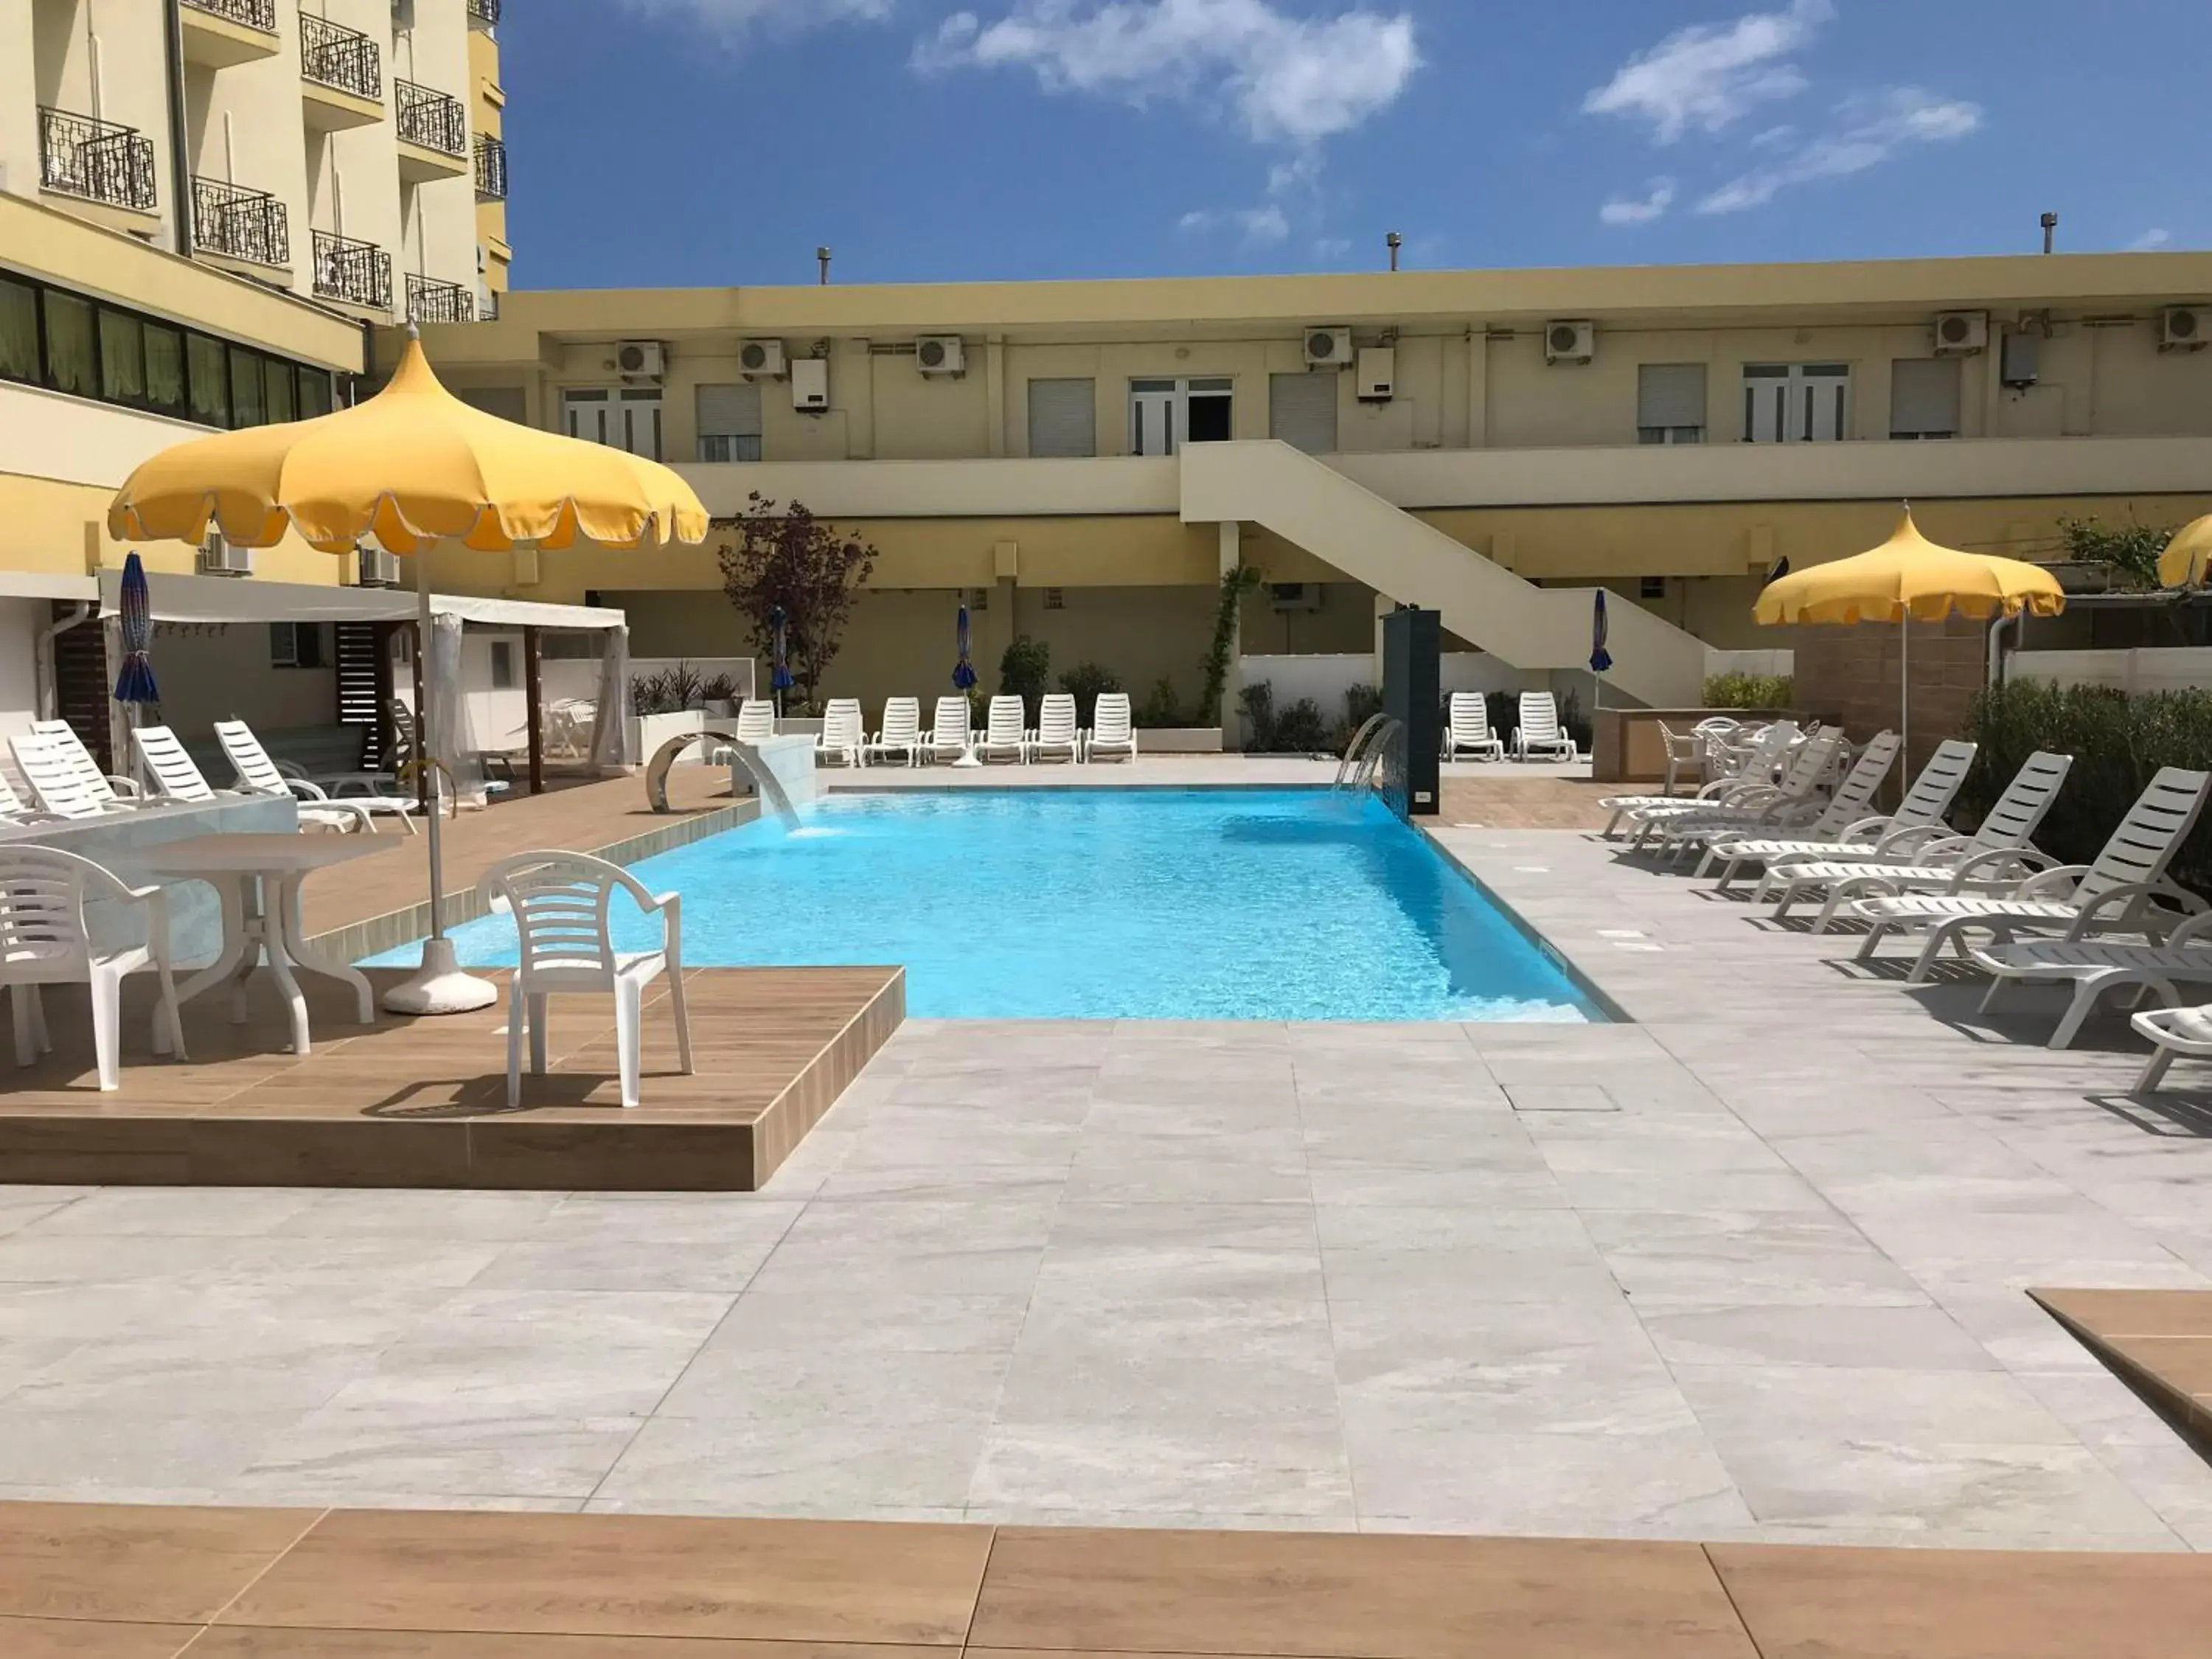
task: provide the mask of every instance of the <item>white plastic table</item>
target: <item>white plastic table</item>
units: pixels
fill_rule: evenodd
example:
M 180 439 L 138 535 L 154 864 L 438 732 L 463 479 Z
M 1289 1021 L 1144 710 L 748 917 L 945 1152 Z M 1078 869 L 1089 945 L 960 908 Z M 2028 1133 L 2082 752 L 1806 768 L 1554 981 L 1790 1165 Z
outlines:
M 290 1008 L 293 1052 L 305 1056 L 310 1050 L 307 1004 L 293 970 L 296 968 L 343 981 L 355 988 L 360 1024 L 374 1023 L 374 991 L 367 978 L 348 964 L 326 961 L 306 947 L 301 904 L 303 880 L 311 873 L 383 850 L 371 838 L 295 833 L 214 834 L 186 838 L 147 849 L 131 861 L 158 878 L 204 880 L 217 890 L 222 905 L 223 944 L 216 961 L 178 988 L 179 1003 L 225 983 L 231 988 L 233 1024 L 245 1021 L 244 982 L 264 953 Z

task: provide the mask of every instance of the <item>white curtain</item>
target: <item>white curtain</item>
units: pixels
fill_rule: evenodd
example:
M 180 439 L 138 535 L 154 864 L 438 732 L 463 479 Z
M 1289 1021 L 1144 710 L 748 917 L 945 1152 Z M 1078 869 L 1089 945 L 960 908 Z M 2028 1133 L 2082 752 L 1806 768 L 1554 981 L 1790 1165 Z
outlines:
M 461 807 L 482 808 L 487 799 L 483 767 L 481 735 L 475 731 L 463 677 L 464 623 L 459 617 L 442 612 L 434 616 L 428 678 L 429 709 L 425 728 L 429 749 L 451 771 L 451 785 Z
M 619 625 L 603 632 L 600 678 L 591 749 L 593 770 L 602 774 L 616 772 L 638 763 L 640 757 L 629 752 L 629 629 Z

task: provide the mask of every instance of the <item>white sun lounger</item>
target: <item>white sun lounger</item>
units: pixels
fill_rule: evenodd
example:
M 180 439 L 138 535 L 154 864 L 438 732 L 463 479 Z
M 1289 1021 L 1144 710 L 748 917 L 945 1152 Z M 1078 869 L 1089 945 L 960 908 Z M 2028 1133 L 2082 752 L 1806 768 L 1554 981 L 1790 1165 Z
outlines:
M 816 763 L 859 768 L 865 764 L 865 739 L 861 706 L 857 699 L 838 698 L 830 700 L 824 709 L 823 729 L 817 740 Z
M 1085 736 L 1084 751 L 1086 761 L 1094 763 L 1103 759 L 1134 761 L 1138 751 L 1129 697 L 1125 692 L 1100 692 L 1094 708 L 1094 725 Z
M 1978 744 L 1954 738 L 1941 744 L 1893 814 L 1869 817 L 1846 824 L 1826 839 L 1816 824 L 1813 834 L 1799 840 L 1749 837 L 1717 840 L 1710 846 L 1697 873 L 1705 874 L 1716 861 L 1723 865 L 1715 890 L 1726 890 L 1744 863 L 1768 864 L 1781 859 L 1875 857 L 1902 832 L 1940 828 L 1969 771 Z
M 2134 1029 L 2154 1044 L 2154 1052 L 2132 1091 L 2138 1095 L 2149 1093 L 2158 1086 L 2176 1058 L 2212 1059 L 2212 1006 L 2200 1006 L 2135 1012 L 2131 1021 Z
M 939 697 L 935 701 L 933 727 L 922 735 L 924 758 L 934 761 L 957 762 L 967 754 L 973 739 L 969 700 L 964 695 Z
M 1486 697 L 1481 692 L 1452 692 L 1449 701 L 1443 758 L 1448 762 L 1455 760 L 1463 753 L 1480 761 L 1503 761 L 1505 757 L 1505 747 L 1488 721 Z
M 222 799 L 210 785 L 172 730 L 160 726 L 135 729 L 131 736 L 163 799 L 196 803 L 211 802 Z M 339 831 L 369 830 L 369 814 L 352 803 L 301 801 L 297 806 L 297 820 L 302 825 L 315 824 Z
M 1714 836 L 1799 832 L 1824 821 L 1828 807 L 1818 793 L 1843 747 L 1840 732 L 1826 732 L 1799 749 L 1784 781 L 1768 791 L 1756 791 L 1729 805 L 1688 809 L 1678 813 L 1653 813 L 1642 821 L 1632 847 L 1654 845 L 1671 859 L 1693 848 L 1703 847 Z M 1893 733 L 1882 733 L 1869 748 L 1877 750 L 1880 770 L 1838 822 L 1847 823 L 1859 815 L 1893 758 L 1898 740 Z
M 1627 809 L 1621 815 L 1634 830 L 1632 844 L 1641 848 L 1662 825 L 1698 819 L 1724 828 L 1754 833 L 1759 824 L 1773 821 L 1757 816 L 1778 803 L 1801 805 L 1812 798 L 1840 742 L 1839 735 L 1826 733 L 1796 748 L 1778 781 L 1745 781 L 1716 797 L 1687 800 L 1680 799 Z
M 2073 939 L 2103 931 L 2163 936 L 2204 903 L 2164 878 L 2166 869 L 2197 819 L 2212 784 L 2212 773 L 2166 767 L 2159 772 L 2090 866 L 2047 868 L 2004 891 L 1925 893 L 1856 899 L 1848 911 L 1872 926 L 1857 958 L 1869 959 L 1888 931 L 1924 932 L 1928 936 L 1907 982 L 1921 984 L 1946 944 L 1963 950 L 1966 933 L 1987 931 L 2001 943 L 2023 933 L 2063 933 Z
M 27 732 L 10 738 L 9 745 L 16 764 L 41 811 L 53 818 L 70 820 L 94 818 L 126 811 L 126 805 L 103 782 L 96 785 L 97 766 L 89 778 L 54 736 Z
M 1571 763 L 1579 759 L 1577 748 L 1560 724 L 1556 701 L 1550 692 L 1523 692 L 1519 698 L 1519 721 L 1513 742 L 1513 758 L 1522 762 L 1545 758 Z
M 773 703 L 766 700 L 748 698 L 742 701 L 737 716 L 734 736 L 737 741 L 757 745 L 775 736 L 776 717 Z
M 1714 801 L 1744 786 L 1771 783 L 1790 745 L 1801 737 L 1799 728 L 1792 722 L 1782 721 L 1767 726 L 1738 755 L 1743 764 L 1707 781 L 1689 797 L 1671 793 L 1602 798 L 1598 804 L 1613 814 L 1601 833 L 1610 839 L 1616 834 L 1625 816 L 1638 810 L 1656 807 L 1679 807 L 1687 804 Z
M 1774 856 L 1754 895 L 1754 902 L 1779 893 L 1774 919 L 1783 919 L 1801 896 L 1816 890 L 1829 895 L 1812 932 L 1823 933 L 1844 902 L 1857 898 L 1917 890 L 1945 890 L 1972 881 L 1985 884 L 2021 879 L 2033 872 L 2037 859 L 2031 841 L 2070 769 L 2073 757 L 2040 751 L 2032 754 L 1972 836 L 1951 835 L 1940 824 L 1893 832 L 1868 857 L 1838 848 L 1818 854 Z
M 54 718 L 33 720 L 29 729 L 33 735 L 52 738 L 81 777 L 86 789 L 108 810 L 126 809 L 148 804 L 149 797 L 136 778 L 105 774 L 77 732 L 65 719 Z
M 901 755 L 908 767 L 920 764 L 922 741 L 920 727 L 920 705 L 917 697 L 905 696 L 888 699 L 884 706 L 883 726 L 875 738 L 866 745 L 868 758 Z
M 4 773 L 0 773 L 0 827 L 11 827 L 34 823 L 49 823 L 59 821 L 59 816 L 25 803 L 17 793 L 11 781 Z
M 2003 994 L 2014 984 L 2070 984 L 2074 988 L 2070 1004 L 2046 1043 L 2052 1049 L 2067 1048 L 2099 1002 L 2110 993 L 2124 988 L 2155 992 L 2167 1006 L 2180 1002 L 2179 983 L 2212 984 L 2212 914 L 2200 914 L 2182 923 L 2160 942 L 2106 936 L 2078 937 L 2072 929 L 2064 939 L 2019 939 L 1971 948 L 1970 957 L 1994 978 L 1980 1007 L 1993 1012 Z
M 1030 744 L 1030 758 L 1033 763 L 1051 761 L 1075 763 L 1083 759 L 1078 708 L 1074 696 L 1065 692 L 1044 695 L 1040 707 L 1040 724 Z
M 1029 757 L 1029 735 L 1025 725 L 1025 708 L 1021 696 L 1003 694 L 994 696 L 989 704 L 985 736 L 975 751 L 978 758 L 986 763 L 1027 763 Z
M 413 816 L 420 805 L 412 797 L 392 795 L 347 796 L 338 804 L 319 784 L 283 775 L 246 723 L 240 720 L 218 720 L 213 729 L 244 790 L 276 796 L 292 795 L 303 803 L 337 804 L 361 813 L 361 827 L 374 832 L 375 816 L 397 816 L 410 836 L 416 833 Z

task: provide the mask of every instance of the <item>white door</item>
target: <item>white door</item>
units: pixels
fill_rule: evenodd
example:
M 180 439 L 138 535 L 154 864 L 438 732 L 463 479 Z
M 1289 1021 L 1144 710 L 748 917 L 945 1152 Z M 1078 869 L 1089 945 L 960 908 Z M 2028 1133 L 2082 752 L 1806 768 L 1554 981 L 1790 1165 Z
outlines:
M 604 444 L 612 442 L 611 419 L 611 400 L 605 389 L 593 390 L 568 390 L 562 394 L 563 429 L 568 435 Z
M 1139 456 L 1168 456 L 1176 453 L 1179 434 L 1177 430 L 1181 404 L 1176 380 L 1133 380 L 1131 402 L 1132 417 L 1130 453 Z
M 1744 368 L 1744 436 L 1747 442 L 1841 441 L 1848 429 L 1849 367 L 1844 364 L 1751 364 Z
M 636 456 L 657 461 L 662 459 L 662 394 L 659 388 L 646 390 L 624 390 L 620 392 L 617 410 L 619 435 L 616 445 Z

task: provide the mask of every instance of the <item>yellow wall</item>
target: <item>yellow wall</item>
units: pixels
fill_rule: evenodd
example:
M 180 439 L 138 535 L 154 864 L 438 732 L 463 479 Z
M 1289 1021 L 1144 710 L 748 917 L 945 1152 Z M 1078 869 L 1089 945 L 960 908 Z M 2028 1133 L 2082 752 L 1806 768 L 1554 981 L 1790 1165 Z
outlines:
M 494 137 L 503 137 L 504 89 L 501 79 L 500 53 L 495 37 L 487 30 L 470 29 L 468 46 L 471 119 L 474 131 Z M 482 280 L 493 292 L 504 294 L 509 287 L 509 270 L 507 203 L 503 200 L 477 200 L 476 206 L 477 236 L 488 253 Z
M 0 473 L 0 568 L 71 574 L 88 574 L 102 568 L 120 568 L 128 551 L 137 550 L 149 570 L 188 574 L 195 570 L 196 550 L 178 542 L 120 543 L 107 535 L 105 526 L 112 489 Z M 336 586 L 351 576 L 347 560 L 318 552 L 294 536 L 283 544 L 256 552 L 253 580 Z

